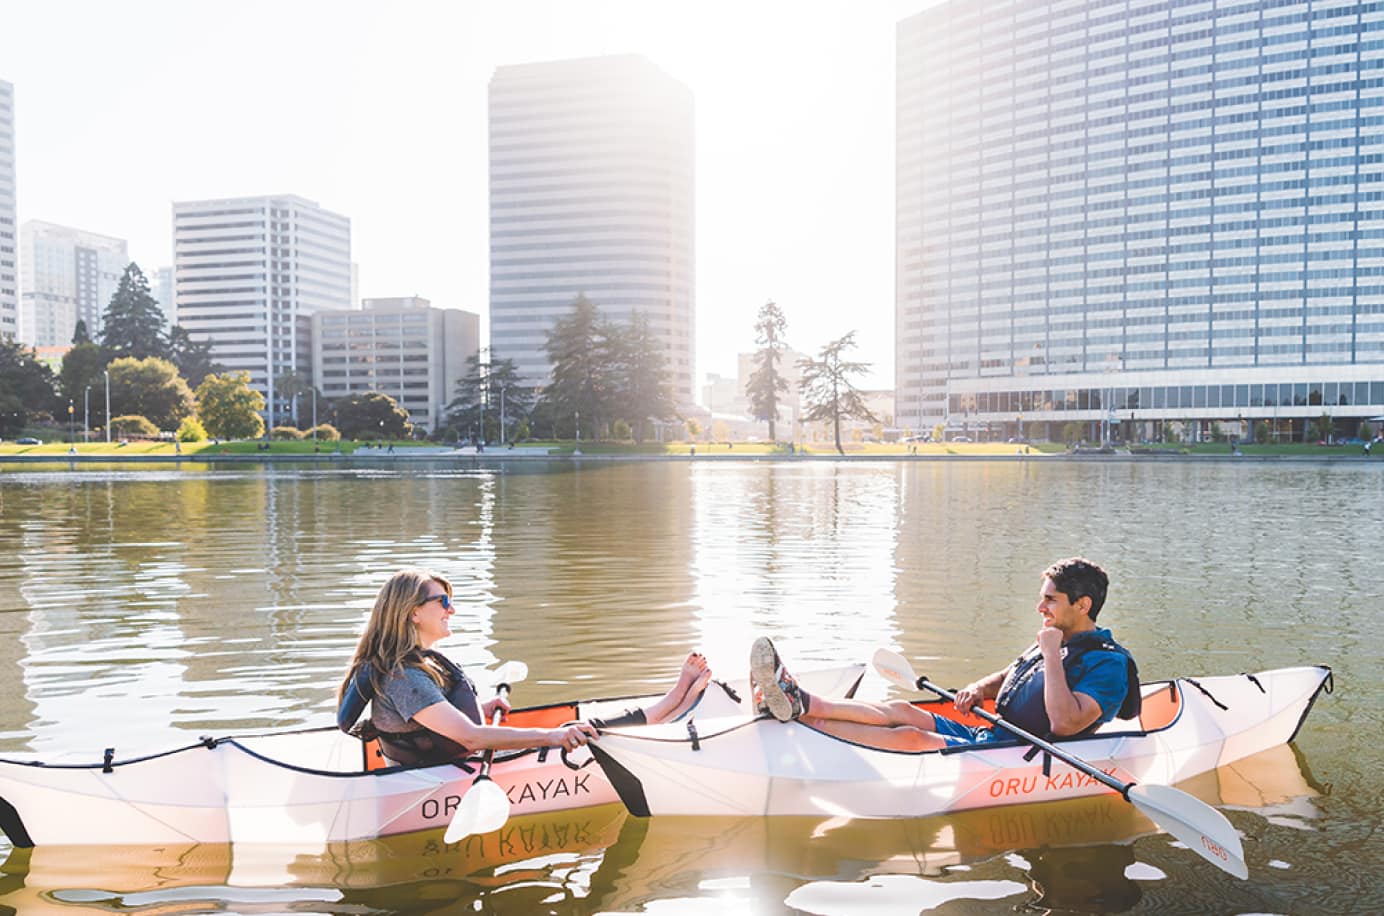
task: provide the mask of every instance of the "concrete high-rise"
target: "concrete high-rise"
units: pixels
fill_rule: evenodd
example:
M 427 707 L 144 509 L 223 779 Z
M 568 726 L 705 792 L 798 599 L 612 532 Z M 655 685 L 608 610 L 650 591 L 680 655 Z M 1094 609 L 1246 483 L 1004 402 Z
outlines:
M 1361 419 L 1384 410 L 1384 179 L 1384 135 L 1378 130 L 1384 91 L 1375 75 L 1384 63 L 1384 19 L 1354 3 L 1132 2 L 1125 0 L 954 0 L 900 22 L 897 29 L 896 386 L 900 424 L 1013 435 L 1024 423 L 1079 423 L 1087 439 L 1129 422 L 1125 435 L 1152 435 L 1158 423 L 1177 419 L 1199 439 L 1216 423 L 1243 436 L 1264 419 L 1280 437 L 1305 435 L 1309 420 L 1330 414 L 1338 435 L 1354 435 Z
M 16 338 L 20 337 L 17 256 L 18 241 L 17 232 L 14 109 L 14 90 L 11 84 L 0 79 L 0 337 Z
M 77 322 L 84 322 L 90 340 L 100 341 L 103 315 L 129 262 L 126 240 L 37 220 L 26 220 L 21 227 L 21 341 L 38 347 L 65 346 L 72 342 Z
M 551 368 L 544 346 L 555 321 L 569 312 L 577 296 L 584 293 L 607 318 L 627 322 L 635 312 L 644 315 L 663 344 L 675 401 L 692 405 L 695 356 L 693 101 L 689 89 L 640 56 L 623 55 L 499 67 L 489 85 L 490 315 L 491 358 L 512 358 L 520 372 L 535 385 L 546 384 Z
M 265 395 L 273 423 L 291 414 L 290 400 L 276 396 L 275 389 L 285 374 L 293 371 L 304 384 L 312 379 L 311 315 L 320 310 L 349 308 L 351 287 L 350 219 L 323 209 L 315 202 L 288 195 L 180 202 L 173 205 L 174 281 L 177 321 L 194 340 L 211 342 L 213 359 L 231 371 L 248 370 L 252 386 Z

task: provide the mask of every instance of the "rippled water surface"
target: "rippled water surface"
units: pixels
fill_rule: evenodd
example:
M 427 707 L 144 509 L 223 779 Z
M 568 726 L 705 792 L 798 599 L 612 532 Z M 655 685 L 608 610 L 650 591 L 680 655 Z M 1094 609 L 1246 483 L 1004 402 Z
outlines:
M 1323 663 L 1333 667 L 1338 691 L 1319 700 L 1294 746 L 1220 770 L 1183 787 L 1222 807 L 1244 836 L 1253 879 L 1236 883 L 1180 848 L 1118 799 L 1024 806 L 904 822 L 628 818 L 616 807 L 511 823 L 504 832 L 447 849 L 430 833 L 313 852 L 265 848 L 1 849 L 0 906 L 24 912 L 614 912 L 1011 913 L 1015 911 L 1367 913 L 1384 912 L 1381 669 L 1384 653 L 1384 469 L 1361 465 L 1005 462 L 730 462 L 524 463 L 499 465 L 76 471 L 0 468 L 0 751 L 91 754 L 108 746 L 162 748 L 208 733 L 332 723 L 333 693 L 379 584 L 399 565 L 429 565 L 453 580 L 459 605 L 447 651 L 466 667 L 522 658 L 531 669 L 515 703 L 654 691 L 668 682 L 685 652 L 698 647 L 724 675 L 743 675 L 750 639 L 767 632 L 794 665 L 866 660 L 879 645 L 900 649 L 937 682 L 957 684 L 1006 664 L 1033 639 L 1038 574 L 1051 560 L 1080 551 L 1112 571 L 1112 595 L 1101 619 L 1136 653 L 1146 679 Z M 871 674 L 861 692 L 879 698 L 890 690 Z

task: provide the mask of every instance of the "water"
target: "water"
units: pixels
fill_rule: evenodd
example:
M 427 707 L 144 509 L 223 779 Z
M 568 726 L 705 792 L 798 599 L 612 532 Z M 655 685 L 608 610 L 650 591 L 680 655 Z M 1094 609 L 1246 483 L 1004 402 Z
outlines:
M 531 670 L 516 703 L 660 690 L 688 650 L 700 648 L 720 673 L 743 675 L 750 639 L 766 632 L 794 665 L 864 660 L 879 646 L 897 647 L 938 683 L 957 684 L 1006 665 L 1033 638 L 1039 573 L 1054 558 L 1084 552 L 1112 572 L 1112 594 L 1101 619 L 1135 652 L 1146 679 L 1329 663 L 1340 689 L 1318 702 L 1295 746 L 1204 777 L 1185 788 L 1223 807 L 1244 836 L 1253 880 L 1238 884 L 1191 856 L 1117 799 L 1031 806 L 913 821 L 629 819 L 616 807 L 511 824 L 506 833 L 447 850 L 430 834 L 314 852 L 216 847 L 11 851 L 0 880 L 0 905 L 26 911 L 542 912 L 1013 912 L 1017 906 L 1103 912 L 1384 912 L 1380 729 L 1384 476 L 1378 467 L 1309 464 L 810 462 L 406 465 L 388 469 L 272 467 L 57 471 L 0 468 L 0 749 L 98 757 L 102 748 L 165 748 L 204 733 L 331 724 L 334 691 L 379 584 L 399 565 L 428 565 L 454 581 L 458 610 L 446 650 L 466 667 L 522 658 Z M 871 674 L 862 693 L 883 698 L 890 688 Z

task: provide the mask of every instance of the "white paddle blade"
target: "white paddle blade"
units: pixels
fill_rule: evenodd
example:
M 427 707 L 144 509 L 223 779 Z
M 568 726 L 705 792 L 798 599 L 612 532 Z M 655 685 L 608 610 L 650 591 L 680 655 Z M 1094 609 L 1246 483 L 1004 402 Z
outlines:
M 1221 812 L 1182 791 L 1168 786 L 1137 784 L 1128 789 L 1128 800 L 1138 809 L 1189 848 L 1224 871 L 1242 880 L 1249 878 L 1240 836 Z
M 917 677 L 908 661 L 901 654 L 882 648 L 876 651 L 872 659 L 875 669 L 888 681 L 907 690 L 917 691 Z
M 528 674 L 528 666 L 523 661 L 512 660 L 504 663 L 493 672 L 490 679 L 493 685 L 506 684 L 512 685 L 524 681 Z
M 510 803 L 504 791 L 490 778 L 483 776 L 477 779 L 463 797 L 444 835 L 444 842 L 450 844 L 469 836 L 489 833 L 498 830 L 507 822 L 510 812 Z

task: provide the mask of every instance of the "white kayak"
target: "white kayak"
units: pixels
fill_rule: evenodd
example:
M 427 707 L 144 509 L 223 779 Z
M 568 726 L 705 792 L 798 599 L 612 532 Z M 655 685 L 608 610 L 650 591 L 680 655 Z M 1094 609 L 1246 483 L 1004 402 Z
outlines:
M 0 758 L 0 826 L 14 845 L 148 845 L 190 843 L 262 843 L 315 845 L 445 827 L 477 774 L 476 760 L 421 767 L 388 766 L 375 747 L 332 727 L 283 732 L 216 737 L 156 754 L 120 756 L 116 749 L 60 759 Z M 506 791 L 515 816 L 617 802 L 615 792 L 584 750 L 568 756 L 553 748 L 497 752 L 489 776 Z M 581 701 L 513 710 L 506 725 L 550 727 L 578 718 L 611 717 L 654 701 L 653 696 Z M 745 718 L 751 700 L 744 680 L 712 683 L 689 715 L 717 718 Z M 864 664 L 806 672 L 802 678 L 809 689 L 831 696 L 852 696 L 863 674 Z M 670 727 L 687 729 L 686 721 Z
M 608 731 L 593 750 L 627 808 L 635 815 L 844 815 L 868 818 L 918 817 L 963 810 L 1111 793 L 1106 785 L 1016 739 L 939 751 L 901 752 L 868 747 L 839 739 L 804 724 L 742 714 L 718 719 L 697 716 L 690 727 L 649 726 Z M 1143 712 L 1137 721 L 1112 720 L 1090 736 L 1060 741 L 1060 748 L 1124 782 L 1170 785 L 1292 740 L 1319 692 L 1330 689 L 1329 667 L 1300 667 L 1245 674 L 1156 682 L 1143 685 Z M 935 701 L 918 705 L 957 718 L 951 704 Z

